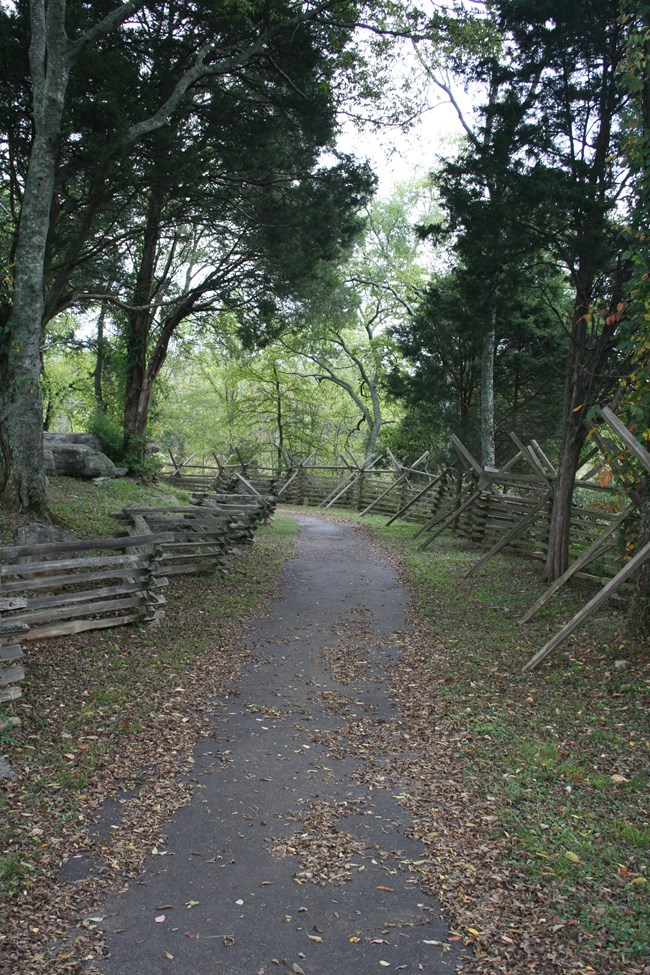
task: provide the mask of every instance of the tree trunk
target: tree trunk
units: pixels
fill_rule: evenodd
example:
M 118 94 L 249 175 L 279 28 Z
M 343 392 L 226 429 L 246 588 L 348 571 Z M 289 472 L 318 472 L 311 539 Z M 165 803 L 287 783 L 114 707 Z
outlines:
M 278 474 L 282 474 L 284 459 L 284 425 L 282 405 L 282 391 L 279 376 L 277 370 L 274 365 L 273 371 L 275 392 L 276 420 L 278 435 L 277 454 Z
M 43 453 L 40 349 L 44 308 L 44 272 L 50 213 L 54 189 L 63 108 L 70 67 L 66 54 L 66 41 L 64 25 L 65 4 L 60 0 L 47 9 L 41 7 L 40 16 L 32 12 L 32 39 L 30 49 L 35 134 L 30 154 L 17 239 L 12 309 L 7 324 L 0 355 L 0 454 L 2 466 L 0 477 L 0 498 L 6 507 L 47 515 L 48 508 Z
M 579 467 L 580 454 L 587 434 L 587 429 L 583 422 L 583 416 L 587 409 L 585 398 L 589 385 L 589 377 L 587 368 L 587 318 L 589 310 L 588 297 L 590 289 L 586 286 L 578 294 L 574 308 L 574 322 L 566 376 L 563 433 L 558 475 L 555 487 L 551 515 L 547 556 L 543 578 L 547 581 L 554 581 L 565 572 L 569 564 L 569 555 L 572 502 L 575 478 Z
M 149 202 L 143 237 L 142 252 L 133 294 L 134 311 L 129 314 L 126 332 L 126 354 L 127 364 L 125 380 L 124 421 L 124 452 L 142 454 L 144 438 L 155 377 L 148 374 L 147 359 L 149 336 L 153 312 L 149 305 L 153 292 L 162 208 L 162 203 L 156 194 L 152 194 Z
M 550 582 L 558 578 L 565 572 L 569 564 L 570 534 L 574 484 L 580 461 L 580 456 L 586 433 L 574 426 L 566 428 L 557 480 L 556 482 L 551 514 L 548 551 L 544 574 L 544 579 Z
M 374 379 L 367 382 L 370 393 L 372 407 L 372 411 L 367 411 L 366 418 L 368 425 L 368 435 L 366 443 L 364 463 L 369 463 L 375 454 L 379 435 L 383 422 L 380 400 L 376 382 Z
M 490 328 L 483 340 L 481 370 L 481 449 L 482 463 L 484 467 L 495 467 L 495 436 L 494 421 L 495 417 L 494 402 L 494 362 L 496 337 L 496 296 L 494 295 L 491 302 L 490 313 Z
M 105 347 L 104 328 L 106 316 L 106 303 L 103 301 L 97 323 L 97 343 L 95 368 L 93 374 L 94 394 L 97 410 L 101 413 L 106 413 L 106 405 L 103 395 L 103 375 L 105 360 Z

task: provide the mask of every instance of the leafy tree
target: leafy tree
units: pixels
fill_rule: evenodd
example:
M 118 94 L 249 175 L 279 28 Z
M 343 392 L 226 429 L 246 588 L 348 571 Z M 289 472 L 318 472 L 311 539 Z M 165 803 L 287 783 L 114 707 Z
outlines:
M 125 218 L 140 206 L 139 191 L 146 168 L 146 153 L 165 153 L 179 135 L 191 139 L 198 118 L 212 109 L 214 91 L 227 92 L 245 75 L 262 98 L 271 73 L 285 74 L 286 88 L 292 88 L 293 64 L 286 64 L 294 40 L 298 52 L 311 51 L 313 71 L 297 76 L 310 81 L 304 94 L 313 100 L 328 87 L 324 64 L 336 65 L 349 42 L 358 11 L 356 4 L 335 1 L 302 5 L 283 0 L 261 5 L 235 2 L 224 7 L 199 0 L 181 5 L 138 2 L 83 4 L 77 0 L 35 1 L 1 9 L 6 62 L 17 75 L 10 85 L 13 109 L 3 113 L 7 183 L 15 229 L 7 262 L 13 273 L 5 294 L 0 371 L 0 453 L 2 460 L 2 492 L 5 503 L 46 511 L 46 500 L 42 461 L 39 345 L 43 323 L 76 301 L 89 284 L 107 281 L 114 269 L 111 251 L 130 239 L 133 222 Z M 306 146 L 323 145 L 317 132 L 319 115 L 315 109 Z M 221 137 L 227 142 L 231 131 L 225 126 Z M 274 228 L 266 223 L 268 245 Z M 134 147 L 143 149 L 134 165 Z M 274 63 L 280 48 L 285 58 Z
M 417 445 L 423 450 L 432 440 L 443 446 L 449 433 L 453 432 L 474 451 L 477 447 L 477 395 L 480 385 L 480 372 L 483 325 L 472 314 L 457 276 L 451 273 L 431 280 L 411 319 L 406 319 L 396 330 L 399 349 L 409 367 L 392 371 L 391 390 L 429 418 L 429 433 L 425 442 Z
M 446 233 L 451 235 L 453 250 L 463 284 L 465 299 L 473 308 L 473 318 L 482 335 L 480 375 L 480 453 L 485 466 L 495 465 L 495 397 L 494 364 L 501 325 L 498 320 L 501 290 L 524 255 L 531 250 L 531 240 L 525 223 L 517 218 L 516 181 L 517 169 L 516 160 L 525 139 L 522 123 L 534 99 L 541 71 L 531 77 L 519 75 L 512 61 L 508 41 L 498 17 L 479 19 L 480 44 L 476 44 L 476 15 L 464 12 L 436 20 L 446 29 L 444 47 L 450 65 L 461 71 L 466 82 L 481 86 L 485 93 L 485 100 L 475 113 L 478 117 L 475 123 L 468 119 L 454 96 L 450 82 L 434 71 L 429 72 L 434 83 L 450 98 L 456 109 L 466 135 L 464 147 L 456 158 L 445 162 L 434 175 L 446 218 Z M 468 51 L 471 56 L 460 59 L 458 53 Z
M 41 381 L 44 410 L 43 426 L 45 430 L 62 429 L 75 429 L 75 425 L 86 425 L 94 409 L 92 381 L 92 354 L 83 342 L 76 337 L 78 323 L 70 316 L 64 314 L 59 317 L 50 332 L 43 349 L 43 360 Z
M 422 244 L 414 229 L 415 219 L 430 219 L 432 205 L 430 188 L 426 186 L 406 185 L 397 189 L 391 199 L 376 201 L 368 212 L 365 233 L 348 262 L 342 267 L 326 292 L 322 290 L 315 301 L 308 305 L 298 323 L 298 332 L 292 332 L 282 340 L 285 348 L 305 361 L 304 369 L 318 384 L 333 385 L 344 391 L 358 412 L 357 429 L 364 429 L 364 456 L 368 461 L 376 451 L 385 420 L 386 378 L 395 360 L 396 351 L 392 331 L 400 320 L 412 313 L 412 306 L 421 293 L 427 270 L 422 261 Z
M 519 267 L 518 250 L 528 263 L 533 256 L 562 270 L 572 291 L 572 310 L 566 321 L 568 343 L 559 472 L 552 513 L 551 539 L 545 573 L 551 580 L 567 568 L 573 484 L 588 427 L 587 412 L 615 384 L 612 367 L 618 335 L 609 322 L 621 299 L 625 268 L 613 223 L 627 176 L 618 155 L 620 122 L 626 98 L 618 73 L 624 41 L 617 0 L 579 0 L 569 5 L 559 0 L 491 0 L 481 6 L 478 13 L 436 17 L 434 22 L 448 32 L 451 65 L 462 77 L 469 77 L 462 64 L 467 52 L 470 80 L 483 80 L 487 92 L 476 156 L 461 157 L 447 193 L 448 208 L 461 216 L 459 244 L 472 243 L 463 252 L 463 266 L 477 283 L 488 282 L 487 294 L 496 295 L 495 283 L 503 282 L 512 267 Z M 487 234 L 469 233 L 474 217 Z M 477 189 L 472 189 L 471 172 L 478 173 Z M 487 224 L 491 212 L 494 216 L 492 230 Z M 481 146 L 495 149 L 482 155 Z
M 545 574 L 548 579 L 556 578 L 567 568 L 573 486 L 588 428 L 588 409 L 613 387 L 613 354 L 619 338 L 609 319 L 621 300 L 625 269 L 612 225 L 625 176 L 618 161 L 619 123 L 626 98 L 618 75 L 623 49 L 623 32 L 616 0 L 567 4 L 553 2 L 546 5 L 501 3 L 500 10 L 520 52 L 521 69 L 537 73 L 543 64 L 537 98 L 529 119 L 528 162 L 522 177 L 530 204 L 529 211 L 536 234 L 566 273 L 573 292 L 566 374 L 559 470 L 551 519 L 551 533 Z
M 650 223 L 650 190 L 647 179 L 650 168 L 650 5 L 633 3 L 627 0 L 623 4 L 623 24 L 627 32 L 625 55 L 621 70 L 623 84 L 630 97 L 625 119 L 623 148 L 630 167 L 635 196 L 635 205 L 626 232 L 626 243 L 631 266 L 630 278 L 625 296 L 626 306 L 621 324 L 622 350 L 626 356 L 625 374 L 621 386 L 621 402 L 618 410 L 646 450 L 650 451 L 650 249 L 648 245 L 648 227 Z M 637 575 L 628 618 L 630 631 L 637 637 L 647 638 L 650 634 L 650 564 L 646 562 Z M 636 483 L 641 506 L 637 537 L 637 549 L 650 542 L 650 476 L 646 472 Z
M 203 329 L 200 337 L 190 336 L 188 355 L 180 349 L 174 351 L 163 371 L 166 392 L 157 410 L 152 432 L 161 445 L 177 447 L 182 455 L 194 449 L 209 459 L 213 449 L 221 456 L 231 455 L 236 448 L 247 452 L 252 457 L 269 457 L 276 469 L 286 466 L 289 457 L 303 457 L 317 449 L 321 460 L 333 461 L 343 447 L 343 438 L 356 422 L 345 394 L 335 395 L 305 375 L 300 360 L 292 357 L 277 343 L 255 350 L 245 350 L 236 336 L 236 324 L 220 321 L 210 339 Z

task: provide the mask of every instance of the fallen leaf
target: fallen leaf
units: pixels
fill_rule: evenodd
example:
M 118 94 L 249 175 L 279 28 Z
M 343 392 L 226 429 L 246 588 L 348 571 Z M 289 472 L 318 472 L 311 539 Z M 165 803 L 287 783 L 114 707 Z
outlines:
M 572 851 L 565 851 L 564 855 L 566 859 L 574 863 L 580 863 L 580 857 Z
M 170 952 L 166 951 L 161 952 L 165 958 L 169 960 L 173 960 L 174 956 Z
M 162 914 L 155 917 L 155 923 L 162 923 L 164 922 L 166 918 L 165 914 Z

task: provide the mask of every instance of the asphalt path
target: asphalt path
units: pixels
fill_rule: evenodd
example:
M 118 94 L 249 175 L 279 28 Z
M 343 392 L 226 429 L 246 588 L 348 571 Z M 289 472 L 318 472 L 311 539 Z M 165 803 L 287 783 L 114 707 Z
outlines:
M 421 846 L 407 836 L 410 815 L 380 782 L 359 776 L 363 760 L 351 757 L 345 747 L 345 730 L 354 719 L 398 720 L 388 692 L 387 671 L 396 657 L 395 633 L 407 625 L 408 596 L 394 572 L 353 525 L 301 515 L 295 552 L 284 569 L 276 600 L 245 635 L 253 659 L 225 706 L 215 710 L 211 735 L 200 742 L 195 755 L 193 796 L 168 825 L 166 847 L 149 860 L 142 875 L 101 910 L 110 955 L 94 963 L 106 975 L 272 975 L 369 975 L 384 971 L 446 975 L 456 970 L 459 944 L 452 939 L 435 900 L 422 890 L 414 863 L 422 856 Z M 379 766 L 391 756 L 376 754 Z

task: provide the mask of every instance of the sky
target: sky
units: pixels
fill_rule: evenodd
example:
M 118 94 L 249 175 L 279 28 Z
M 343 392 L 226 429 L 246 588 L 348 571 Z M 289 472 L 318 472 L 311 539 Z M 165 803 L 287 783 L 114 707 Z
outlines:
M 419 123 L 407 134 L 389 128 L 378 132 L 370 130 L 360 131 L 346 123 L 338 140 L 338 148 L 342 151 L 351 153 L 360 161 L 368 161 L 379 178 L 378 194 L 382 197 L 389 196 L 396 184 L 413 180 L 426 176 L 434 167 L 437 156 L 447 153 L 463 132 L 455 112 L 449 105 L 441 105 L 429 110 Z
M 383 197 L 389 196 L 396 184 L 424 177 L 434 168 L 436 159 L 440 154 L 449 155 L 455 151 L 455 143 L 464 132 L 456 111 L 447 98 L 424 73 L 411 46 L 405 43 L 401 48 L 399 58 L 387 69 L 383 82 L 386 87 L 384 96 L 376 108 L 377 112 L 388 111 L 398 115 L 402 102 L 407 106 L 400 92 L 403 85 L 410 93 L 405 96 L 411 106 L 422 105 L 424 110 L 405 132 L 395 127 L 378 129 L 367 126 L 362 129 L 356 128 L 351 120 L 344 120 L 338 142 L 339 150 L 351 153 L 360 161 L 367 160 L 379 178 L 378 194 Z M 471 98 L 458 86 L 454 86 L 454 95 L 467 119 L 471 119 L 472 107 Z M 371 106 L 361 106 L 360 111 L 373 111 Z

